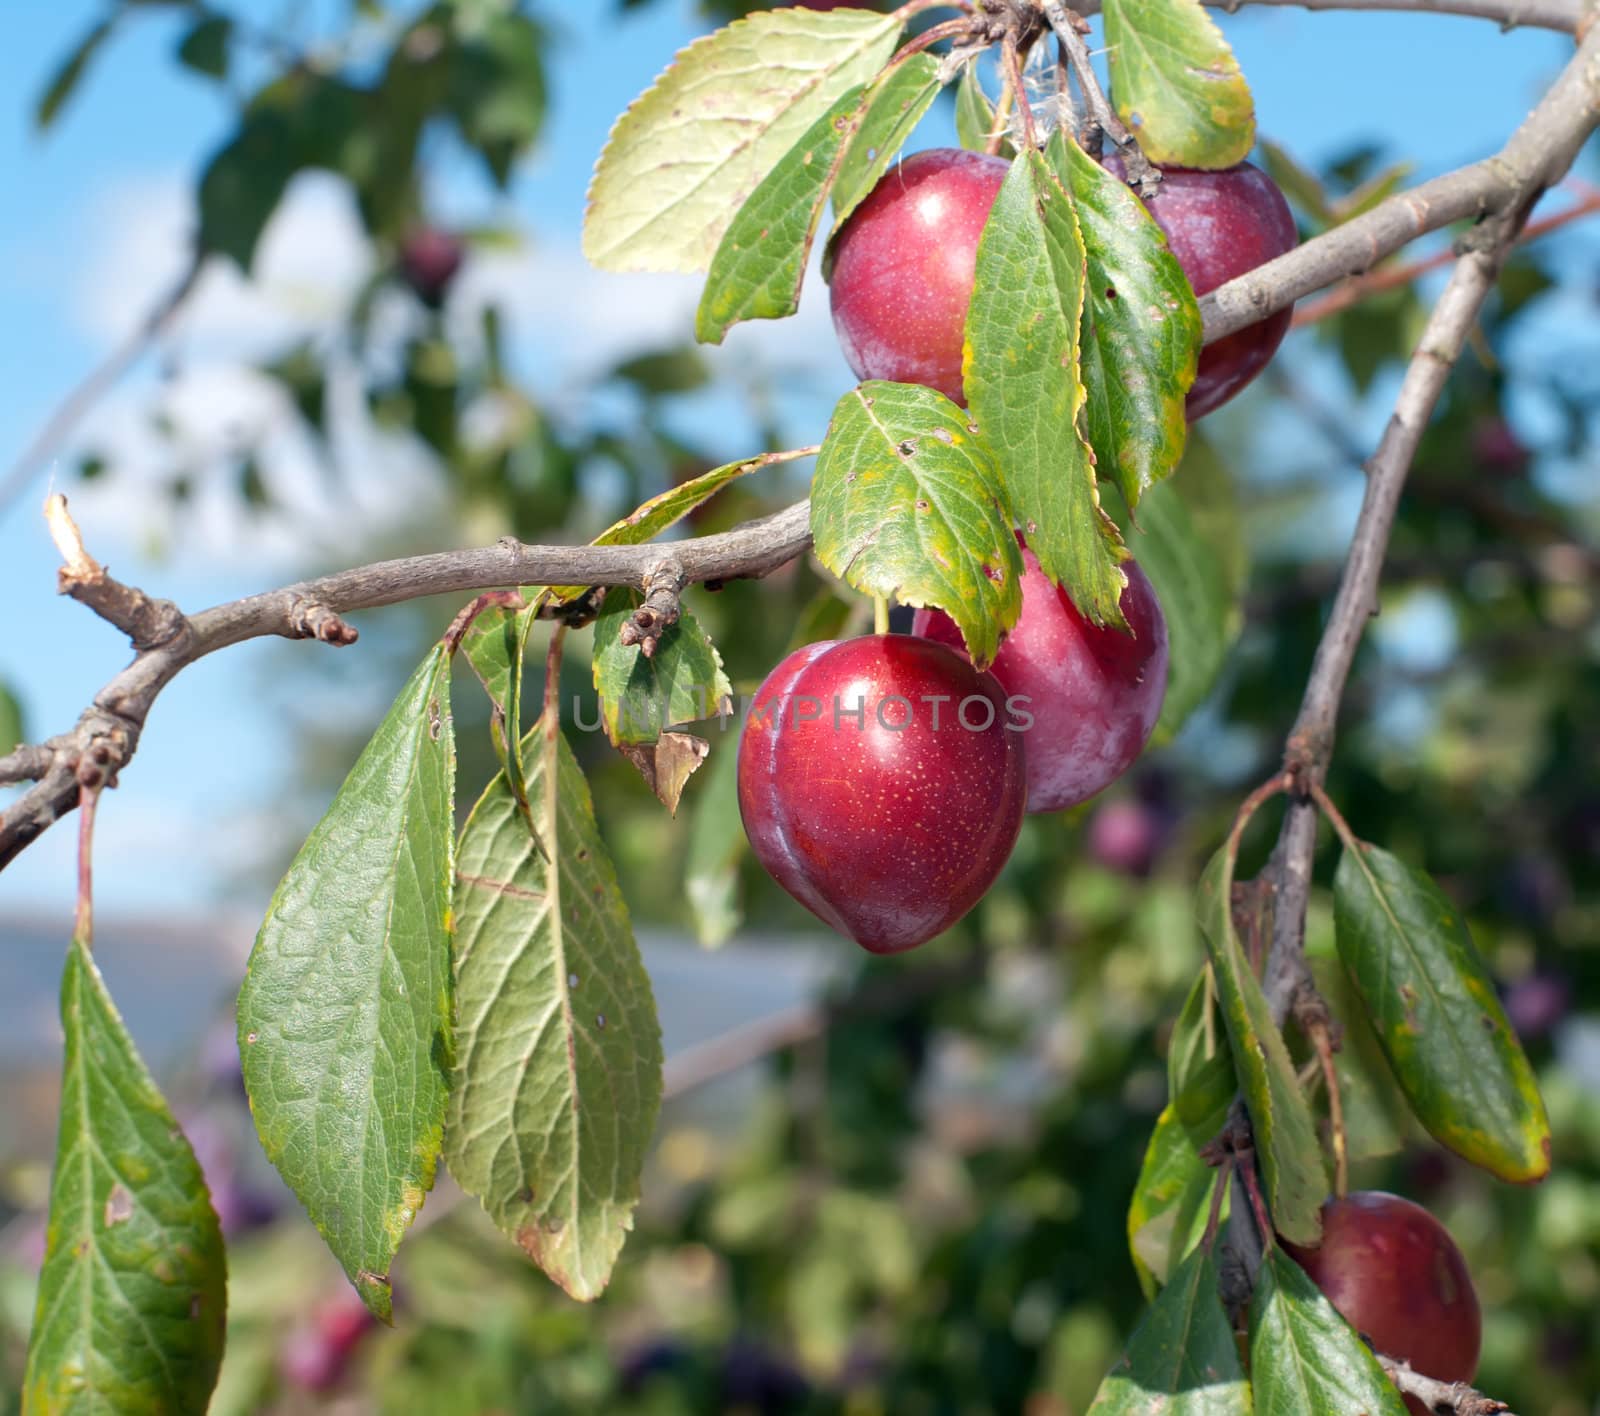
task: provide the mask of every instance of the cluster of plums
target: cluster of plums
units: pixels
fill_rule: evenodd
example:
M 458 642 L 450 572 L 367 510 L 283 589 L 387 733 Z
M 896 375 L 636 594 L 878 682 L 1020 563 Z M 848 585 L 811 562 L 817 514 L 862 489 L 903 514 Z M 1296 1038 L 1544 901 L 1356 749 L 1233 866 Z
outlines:
M 957 922 L 992 885 L 1016 841 L 1024 811 L 1051 813 L 1087 800 L 1124 772 L 1143 748 L 1160 713 L 1167 675 L 1167 635 L 1161 609 L 1147 577 L 1130 561 L 1121 606 L 1130 631 L 1100 628 L 1084 620 L 1025 547 L 1021 616 L 988 673 L 971 666 L 954 623 L 940 611 L 919 610 L 911 634 L 812 644 L 790 655 L 770 674 L 753 701 L 740 750 L 738 778 L 742 818 L 756 854 L 778 882 L 821 919 L 875 953 L 915 947 Z M 830 285 L 833 317 L 845 356 L 858 377 L 926 385 L 961 403 L 963 338 L 981 232 L 1009 165 L 1005 160 L 959 150 L 915 153 L 892 169 L 852 214 L 837 238 Z M 1195 291 L 1202 293 L 1291 248 L 1297 233 L 1281 193 L 1265 174 L 1246 163 L 1221 173 L 1169 169 L 1149 207 Z M 1268 363 L 1288 325 L 1285 311 L 1206 348 L 1187 402 L 1191 420 L 1227 401 Z

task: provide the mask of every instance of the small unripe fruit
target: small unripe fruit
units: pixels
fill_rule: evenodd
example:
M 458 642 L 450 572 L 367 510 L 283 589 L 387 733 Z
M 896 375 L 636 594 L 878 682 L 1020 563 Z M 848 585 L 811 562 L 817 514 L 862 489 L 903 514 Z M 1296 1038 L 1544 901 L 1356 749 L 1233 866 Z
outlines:
M 1015 844 L 1024 811 L 1026 784 L 1022 735 L 1010 728 L 1004 694 L 995 679 L 946 647 L 911 635 L 879 635 L 804 646 L 776 666 L 753 699 L 738 753 L 738 793 L 742 819 L 755 853 L 776 881 L 822 920 L 875 954 L 913 948 L 954 925 L 992 885 Z
M 1410 1362 L 1416 1371 L 1444 1382 L 1470 1382 L 1476 1373 L 1481 1339 L 1481 1313 L 1465 1260 L 1444 1226 L 1425 1209 L 1401 1197 L 1370 1190 L 1327 1201 L 1322 1209 L 1323 1237 L 1314 1250 L 1283 1244 L 1348 1322 L 1381 1353 Z M 1427 1416 L 1424 1406 L 1407 1397 L 1411 1411 Z
M 1143 750 L 1159 717 L 1167 683 L 1168 643 L 1164 614 L 1149 580 L 1131 559 L 1122 564 L 1129 580 L 1119 603 L 1133 634 L 1092 624 L 1079 613 L 1065 590 L 1050 583 L 1031 550 L 1023 547 L 1022 614 L 1002 644 L 991 670 L 1007 693 L 1033 716 L 1027 732 L 1028 809 L 1031 813 L 1054 812 L 1090 799 L 1123 774 Z M 963 641 L 955 625 L 942 611 L 919 611 L 912 631 L 959 650 Z
M 934 149 L 916 153 L 891 168 L 845 223 L 835 245 L 829 292 L 833 319 L 845 358 L 858 378 L 923 384 L 962 404 L 962 349 L 965 321 L 973 289 L 977 247 L 985 222 L 1009 166 L 1006 160 L 956 149 Z
M 429 307 L 439 308 L 464 260 L 464 248 L 459 237 L 435 227 L 425 226 L 410 231 L 402 242 L 399 260 L 401 274 L 414 293 Z

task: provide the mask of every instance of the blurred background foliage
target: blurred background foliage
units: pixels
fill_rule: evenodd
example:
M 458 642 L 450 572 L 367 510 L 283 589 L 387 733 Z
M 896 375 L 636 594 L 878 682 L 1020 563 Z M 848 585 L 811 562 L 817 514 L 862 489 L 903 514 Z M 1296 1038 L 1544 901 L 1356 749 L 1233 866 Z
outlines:
M 1402 285 L 1321 320 L 1239 404 L 1209 421 L 1175 487 L 1212 563 L 1211 590 L 1168 612 L 1216 641 L 1209 693 L 1187 723 L 1103 798 L 1061 818 L 1031 819 L 999 885 L 953 935 L 911 956 L 875 962 L 820 940 L 830 982 L 822 1002 L 681 1072 L 664 1113 L 636 1233 L 603 1300 L 584 1309 L 557 1292 L 444 1183 L 399 1258 L 395 1332 L 372 1330 L 313 1232 L 264 1167 L 245 1112 L 227 1020 L 173 1083 L 231 1236 L 230 1344 L 214 1411 L 1011 1413 L 1081 1413 L 1142 1305 L 1123 1215 L 1165 1090 L 1164 1038 L 1201 961 L 1191 889 L 1244 792 L 1273 769 L 1339 569 L 1340 535 L 1368 444 L 1350 409 L 1405 358 L 1425 307 L 1415 285 Z M 1380 618 L 1357 662 L 1329 787 L 1357 832 L 1432 872 L 1466 912 L 1542 1076 L 1557 1141 L 1553 1176 L 1533 1191 L 1501 1187 L 1374 1113 L 1355 1184 L 1397 1189 L 1438 1212 L 1467 1253 L 1487 1315 L 1481 1386 L 1529 1413 L 1582 1416 L 1600 1390 L 1600 626 L 1594 441 L 1600 362 L 1551 355 L 1551 322 L 1594 307 L 1593 271 L 1553 263 L 1539 245 L 1516 257 L 1427 438 L 1397 525 Z M 561 103 L 559 7 L 476 0 L 397 6 L 359 0 L 307 47 L 258 8 L 169 0 L 116 0 L 43 91 L 36 118 L 47 126 L 147 11 L 182 16 L 175 63 L 216 83 L 237 107 L 236 131 L 203 167 L 194 258 L 250 262 L 262 230 L 297 173 L 320 168 L 349 184 L 378 262 L 335 337 L 285 346 L 258 369 L 286 395 L 331 479 L 353 422 L 422 456 L 442 494 L 372 555 L 493 539 L 581 540 L 670 484 L 756 449 L 673 415 L 711 376 L 693 347 L 670 344 L 621 364 L 557 408 L 542 406 L 506 353 L 511 311 L 461 299 L 459 278 L 482 254 L 529 239 L 494 196 L 537 150 L 551 102 Z M 814 935 L 812 921 L 744 856 L 732 801 L 732 742 L 710 728 L 714 750 L 673 821 L 598 733 L 576 738 L 636 921 L 752 951 Z M 400 675 L 455 607 L 429 602 L 374 618 L 357 655 L 281 650 L 267 696 L 302 746 L 286 791 L 309 827 L 377 716 L 335 709 Z M 804 561 L 762 582 L 694 592 L 693 603 L 746 693 L 791 644 L 864 626 L 863 613 Z M 14 1391 L 30 1321 L 44 1179 L 36 1160 L 6 1174 L 0 1357 Z M 1379 144 L 1310 173 L 1277 148 L 1265 152 L 1310 235 L 1394 189 L 1404 155 Z M 226 477 L 252 515 L 281 511 L 248 436 L 200 466 L 158 398 L 151 427 L 170 438 L 170 548 L 180 559 L 195 482 Z M 787 469 L 741 480 L 693 518 L 692 532 L 715 531 L 792 499 L 804 476 Z M 465 152 L 478 170 L 484 221 L 445 228 L 429 212 L 430 171 Z M 754 369 L 727 392 L 771 448 L 816 440 L 781 411 L 770 370 Z M 464 799 L 492 770 L 486 711 L 466 681 L 458 698 Z M 562 697 L 594 721 L 583 637 L 577 638 Z M 117 478 L 119 447 L 90 448 L 75 476 Z M 18 696 L 0 687 L 0 752 L 21 729 Z M 1265 857 L 1271 825 L 1252 829 L 1245 867 Z M 286 829 L 267 881 L 298 843 Z M 706 24 L 752 7 L 714 3 Z

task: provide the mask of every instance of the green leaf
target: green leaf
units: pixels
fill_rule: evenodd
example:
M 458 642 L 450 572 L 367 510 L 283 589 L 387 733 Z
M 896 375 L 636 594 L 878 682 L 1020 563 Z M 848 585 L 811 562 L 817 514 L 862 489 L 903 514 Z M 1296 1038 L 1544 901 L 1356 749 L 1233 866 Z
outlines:
M 678 724 L 694 722 L 731 711 L 731 688 L 717 650 L 693 615 L 682 609 L 679 620 L 664 631 L 652 656 L 647 658 L 638 645 L 623 645 L 619 631 L 643 601 L 640 592 L 615 586 L 607 592 L 602 613 L 596 622 L 592 671 L 607 735 L 614 744 L 654 742 L 663 731 Z
M 1127 1216 L 1127 1230 L 1131 1257 L 1147 1298 L 1152 1298 L 1204 1235 L 1218 1172 L 1204 1163 L 1171 1104 L 1161 1113 L 1149 1142 Z M 1227 1215 L 1228 1197 L 1224 1194 L 1219 1222 Z
M 92 26 L 56 70 L 37 103 L 34 116 L 37 129 L 44 130 L 52 124 L 78 85 L 94 58 L 115 29 L 118 17 L 113 13 Z
M 1248 1416 L 1252 1409 L 1250 1388 L 1242 1372 L 1233 1334 L 1218 1297 L 1218 1268 L 1214 1256 L 1198 1249 L 1185 1260 L 1155 1300 L 1131 1338 L 1126 1352 L 1104 1381 L 1090 1409 L 1090 1416 Z
M 1011 525 L 1001 507 L 999 479 L 989 450 L 958 406 L 923 385 L 867 382 L 843 397 L 837 404 L 817 462 L 811 493 L 811 525 L 818 559 L 849 584 L 869 594 L 895 597 L 902 604 L 943 609 L 960 628 L 972 659 L 981 668 L 992 662 L 1002 635 L 1020 615 L 1022 560 Z
M 635 356 L 616 366 L 611 375 L 631 384 L 647 397 L 697 391 L 710 381 L 711 374 L 704 357 L 693 345 L 685 344 Z
M 647 501 L 596 537 L 591 544 L 598 546 L 640 544 L 649 541 L 720 491 L 733 480 L 778 462 L 790 459 L 788 454 L 761 454 L 726 464 L 675 486 Z M 568 601 L 584 593 L 588 586 L 551 587 L 550 594 L 555 600 Z
M 995 108 L 986 94 L 978 77 L 976 62 L 966 65 L 957 91 L 955 118 L 958 140 L 961 146 L 970 151 L 985 152 L 995 118 Z M 1015 158 L 1015 148 L 1008 138 L 1003 140 L 998 154 L 1008 159 Z
M 844 158 L 847 140 L 858 130 L 864 111 L 862 86 L 849 89 L 802 136 L 761 181 L 728 226 L 712 258 L 696 316 L 695 337 L 703 343 L 720 344 L 731 326 L 749 319 L 783 319 L 797 310 L 806 266 L 827 197 Z
M 1332 226 L 1339 219 L 1322 180 L 1296 160 L 1288 150 L 1273 140 L 1263 138 L 1260 144 L 1263 166 L 1291 203 L 1312 219 L 1320 229 Z
M 1342 1029 L 1342 1044 L 1332 1059 L 1339 1087 L 1346 1130 L 1348 1156 L 1351 1163 L 1397 1154 L 1409 1140 L 1421 1138 L 1405 1099 L 1382 1052 L 1357 993 L 1332 944 L 1330 928 L 1326 954 L 1317 952 L 1308 938 L 1307 961 L 1320 993 L 1330 1006 Z M 1317 1095 L 1319 1123 L 1327 1114 L 1325 1088 Z
M 1066 170 L 1081 229 L 1087 259 L 1087 284 L 1082 327 L 1082 376 L 1086 388 L 1085 431 L 1094 450 L 1099 475 L 1114 480 L 1130 510 L 1136 509 L 1144 492 L 1173 473 L 1183 455 L 1187 433 L 1185 397 L 1195 375 L 1202 338 L 1201 319 L 1193 291 L 1161 231 L 1132 190 L 1072 142 L 1056 144 Z
M 925 52 L 911 56 L 895 69 L 885 73 L 867 90 L 865 111 L 857 130 L 850 140 L 833 187 L 834 233 L 879 182 L 910 134 L 941 91 L 938 59 Z
M 390 1311 L 389 1264 L 432 1183 L 440 1146 L 451 1045 L 450 932 L 455 751 L 449 699 L 449 657 L 437 646 L 413 674 L 278 887 L 253 950 L 237 1007 L 244 1080 L 264 1150 L 297 1195 L 371 1311 L 387 1321 Z
M 1255 124 L 1252 96 L 1228 44 L 1198 0 L 1106 0 L 1104 7 L 1105 37 L 1117 110 L 1147 156 L 1156 163 L 1222 170 L 1243 161 L 1254 144 Z
M 1327 1177 L 1311 1112 L 1299 1085 L 1282 1036 L 1272 1022 L 1269 1005 L 1237 939 L 1231 912 L 1233 864 L 1226 846 L 1215 855 L 1201 878 L 1197 912 L 1215 975 L 1220 1005 L 1263 1171 L 1273 1223 L 1280 1234 L 1299 1245 L 1315 1245 L 1321 1236 L 1320 1208 L 1328 1193 Z
M 1163 741 L 1170 738 L 1209 695 L 1242 626 L 1241 599 L 1247 568 L 1237 493 L 1226 467 L 1199 435 L 1193 436 L 1178 474 L 1146 493 L 1140 505 L 1138 526 L 1127 531 L 1129 549 L 1154 586 L 1169 629 L 1168 686 L 1156 732 Z
M 742 825 L 737 794 L 738 740 L 732 736 L 717 739 L 693 810 L 685 867 L 685 888 L 698 940 L 703 947 L 716 948 L 727 942 L 743 920 L 739 889 L 739 866 L 749 845 Z
M 634 1217 L 643 1165 L 660 1104 L 662 1051 L 654 1001 L 613 868 L 596 826 L 587 783 L 562 734 L 536 727 L 525 745 L 546 859 L 501 774 L 491 782 L 463 829 L 459 853 L 456 990 L 460 1024 L 446 1135 L 446 1157 L 453 1177 L 555 1282 L 575 1298 L 589 1300 L 602 1292 Z
M 1280 1247 L 1273 1245 L 1264 1256 L 1249 1313 L 1250 1368 L 1256 1404 L 1264 1416 L 1352 1416 L 1406 1416 L 1406 1406 L 1368 1348 L 1306 1274 Z
M 1344 850 L 1335 877 L 1335 930 L 1338 949 L 1398 1082 L 1423 1126 L 1442 1144 L 1500 1178 L 1516 1182 L 1539 1180 L 1549 1172 L 1551 1139 L 1548 1119 L 1532 1068 L 1498 1001 L 1495 988 L 1458 911 L 1430 878 L 1374 845 Z
M 232 19 L 222 15 L 210 15 L 197 22 L 185 35 L 179 45 L 177 53 L 180 62 L 194 71 L 215 78 L 225 78 L 229 65 L 229 47 L 233 26 Z
M 1096 624 L 1123 624 L 1120 536 L 1100 507 L 1093 454 L 1081 436 L 1078 419 L 1086 395 L 1078 373 L 1086 262 L 1078 220 L 1068 191 L 1065 140 L 1058 131 L 1052 138 L 1048 156 L 1030 149 L 1012 163 L 991 211 L 977 251 L 975 287 L 965 326 L 964 388 L 985 441 L 993 448 L 1010 509 L 1049 578 L 1065 587 L 1079 610 Z
M 25 741 L 25 721 L 21 703 L 13 690 L 5 682 L 0 682 L 0 757 L 8 755 Z
M 496 15 L 461 45 L 450 68 L 447 104 L 466 143 L 481 155 L 499 187 L 506 187 L 515 158 L 539 137 L 548 105 L 544 57 L 545 34 L 542 27 L 524 14 Z
M 460 645 L 491 702 L 491 733 L 496 755 L 519 801 L 528 804 L 525 770 L 521 753 L 521 707 L 525 647 L 534 619 L 533 609 L 493 605 L 476 615 Z
M 202 250 L 229 256 L 243 271 L 248 272 L 261 234 L 301 163 L 294 125 L 285 113 L 271 105 L 246 112 L 235 135 L 212 157 L 200 179 L 198 200 L 200 218 L 199 241 Z
M 1195 1147 L 1205 1145 L 1221 1130 L 1238 1089 L 1237 1076 L 1223 1027 L 1216 1015 L 1211 969 L 1207 966 L 1197 980 L 1174 1027 L 1168 1053 L 1169 1103 Z
M 753 14 L 691 44 L 617 122 L 597 163 L 583 229 L 583 251 L 602 270 L 705 270 L 724 233 L 747 196 L 801 136 L 846 91 L 873 78 L 893 52 L 902 26 L 895 17 L 852 9 L 825 12 L 783 9 Z
M 132 1042 L 90 954 L 87 938 L 79 936 L 69 946 L 61 988 L 61 1013 L 65 1042 L 59 1129 L 44 1258 L 24 1380 L 23 1409 L 30 1412 L 203 1412 L 221 1364 L 226 1312 L 226 1268 L 222 1236 L 197 1159 Z

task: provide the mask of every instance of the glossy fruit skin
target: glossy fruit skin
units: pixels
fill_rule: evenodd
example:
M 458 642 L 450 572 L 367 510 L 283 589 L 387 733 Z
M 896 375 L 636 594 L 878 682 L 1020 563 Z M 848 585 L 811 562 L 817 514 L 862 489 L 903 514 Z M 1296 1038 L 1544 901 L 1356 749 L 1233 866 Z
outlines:
M 826 923 L 873 953 L 894 953 L 917 946 L 954 925 L 992 885 L 1015 844 L 1024 812 L 1026 786 L 1023 735 L 1009 728 L 1004 693 L 993 677 L 942 645 L 902 634 L 805 645 L 777 665 L 752 700 L 739 750 L 738 794 L 742 819 L 755 853 L 776 881 Z M 864 703 L 864 727 L 856 711 Z
M 1322 1243 L 1311 1251 L 1284 1242 L 1285 1248 L 1356 1330 L 1368 1337 L 1379 1352 L 1409 1361 L 1417 1371 L 1445 1382 L 1471 1381 L 1477 1370 L 1481 1337 L 1481 1313 L 1464 1258 L 1445 1228 L 1428 1211 L 1406 1199 L 1383 1192 L 1368 1190 L 1325 1202 L 1322 1213 L 1324 1228 Z M 1408 1399 L 1411 1410 L 1426 1416 L 1425 1407 Z
M 891 168 L 845 223 L 835 244 L 830 293 L 833 320 L 845 358 L 858 378 L 924 384 L 963 404 L 961 367 L 964 326 L 973 288 L 977 247 L 984 224 L 1009 167 L 1005 159 L 953 149 L 931 149 L 913 154 Z
M 1065 590 L 1050 583 L 1031 550 L 1023 547 L 1022 614 L 1002 644 L 991 671 L 1010 697 L 1025 704 L 1034 721 L 1026 732 L 1029 813 L 1056 812 L 1095 796 L 1128 769 L 1146 745 L 1161 711 L 1168 675 L 1168 638 L 1164 616 L 1152 584 L 1132 559 L 1122 564 L 1129 580 L 1119 603 L 1134 635 L 1093 625 L 1079 614 Z M 913 633 L 960 650 L 962 641 L 955 624 L 941 611 L 921 610 L 914 619 Z
M 1198 297 L 1293 249 L 1299 239 L 1291 212 L 1276 182 L 1253 164 L 1243 163 L 1223 171 L 1201 171 L 1176 167 L 1162 167 L 1162 180 L 1155 196 L 1145 201 L 1151 215 L 1167 236 L 1169 245 Z M 1191 423 L 1230 400 L 1261 372 L 1274 355 L 1291 323 L 1291 307 L 1206 346 L 1201 352 L 1196 380 L 1187 397 L 1186 416 Z M 1113 158 L 1105 165 L 1120 176 L 1125 175 L 1121 163 Z

